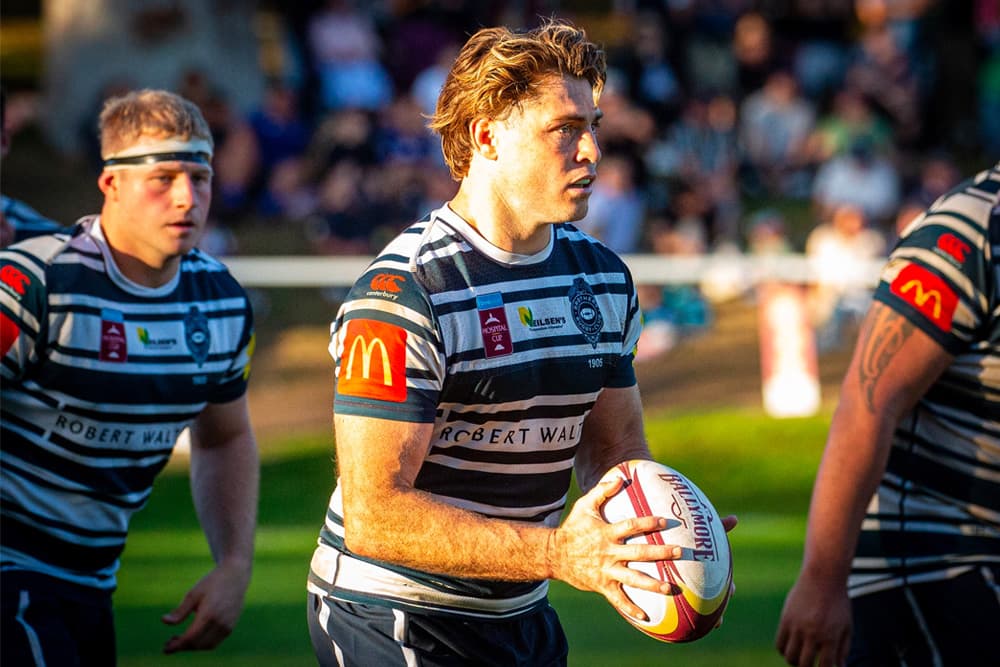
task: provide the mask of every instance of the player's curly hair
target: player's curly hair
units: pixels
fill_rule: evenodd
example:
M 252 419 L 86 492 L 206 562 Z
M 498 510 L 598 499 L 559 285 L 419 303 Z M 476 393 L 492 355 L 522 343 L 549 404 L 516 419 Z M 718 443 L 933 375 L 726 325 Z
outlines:
M 538 27 L 526 32 L 514 32 L 504 27 L 484 28 L 475 33 L 461 49 L 441 89 L 435 112 L 427 126 L 440 135 L 443 155 L 453 177 L 458 180 L 467 175 L 472 153 L 471 123 L 475 118 L 486 117 L 503 120 L 517 106 L 539 94 L 539 83 L 552 74 L 581 78 L 588 81 L 594 90 L 595 101 L 602 93 L 606 77 L 606 55 L 599 46 L 588 40 L 584 31 L 564 21 L 548 19 Z
M 143 89 L 110 98 L 105 101 L 99 117 L 99 128 L 102 156 L 107 156 L 128 147 L 145 135 L 159 138 L 174 137 L 203 139 L 213 146 L 213 140 L 209 126 L 197 105 L 183 97 L 167 90 Z

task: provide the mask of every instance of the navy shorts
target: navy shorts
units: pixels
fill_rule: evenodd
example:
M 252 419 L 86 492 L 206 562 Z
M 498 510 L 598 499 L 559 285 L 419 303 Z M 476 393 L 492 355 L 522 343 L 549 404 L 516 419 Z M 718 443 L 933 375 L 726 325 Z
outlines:
M 852 642 L 847 664 L 852 667 L 932 666 L 995 667 L 1000 664 L 1000 650 L 997 645 L 997 636 L 1000 631 L 1000 567 L 980 567 L 954 579 L 922 583 L 859 597 L 852 600 L 853 625 Z
M 111 592 L 77 585 L 41 574 L 18 571 L 0 572 L 0 598 L 2 602 L 2 622 L 0 626 L 0 664 L 20 666 L 44 665 L 55 666 L 106 667 L 116 664 L 116 651 Z
M 309 592 L 308 620 L 311 639 L 319 664 L 325 667 L 468 667 L 474 665 L 478 667 L 563 667 L 567 664 L 568 644 L 555 610 L 547 605 L 537 612 L 508 620 L 486 621 L 453 616 L 420 614 L 387 607 L 349 603 Z

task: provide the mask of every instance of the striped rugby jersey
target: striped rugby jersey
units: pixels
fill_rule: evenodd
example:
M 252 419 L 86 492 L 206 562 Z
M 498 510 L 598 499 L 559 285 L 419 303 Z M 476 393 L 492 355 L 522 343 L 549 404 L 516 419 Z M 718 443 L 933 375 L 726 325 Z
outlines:
M 142 287 L 126 279 L 116 268 L 96 216 L 84 219 L 68 234 L 37 237 L 0 251 L 0 335 L 2 358 L 0 482 L 0 568 L 36 571 L 95 588 L 112 589 L 130 517 L 147 502 L 155 475 L 165 466 L 178 434 L 210 403 L 239 399 L 246 389 L 253 344 L 251 307 L 242 288 L 219 262 L 195 249 L 183 258 L 176 278 L 160 288 Z
M 626 266 L 613 252 L 569 224 L 555 224 L 549 246 L 534 256 L 513 255 L 488 244 L 459 216 L 445 206 L 409 228 L 388 245 L 356 283 L 333 323 L 330 350 L 337 366 L 336 413 L 434 424 L 431 446 L 414 485 L 440 501 L 490 517 L 557 526 L 566 503 L 574 457 L 583 422 L 604 387 L 631 387 L 636 381 L 631 360 L 641 327 L 635 288 Z M 352 556 L 344 545 L 340 488 L 334 490 L 312 565 L 310 589 L 339 599 L 487 617 L 509 617 L 529 611 L 546 602 L 547 582 L 497 582 L 432 575 Z
M 1000 163 L 956 188 L 937 202 L 907 229 L 884 269 L 875 298 L 901 314 L 955 356 L 953 362 L 896 429 L 886 472 L 869 506 L 853 565 L 848 589 L 853 597 L 916 582 L 954 577 L 978 565 L 1000 562 Z

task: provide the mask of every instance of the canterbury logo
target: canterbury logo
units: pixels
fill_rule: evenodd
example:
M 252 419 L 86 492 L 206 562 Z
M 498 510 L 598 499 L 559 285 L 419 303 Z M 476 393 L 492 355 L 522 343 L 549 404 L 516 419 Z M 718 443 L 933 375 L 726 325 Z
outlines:
M 372 357 L 377 346 L 382 365 L 383 384 L 388 387 L 393 386 L 392 374 L 387 349 L 381 338 L 373 338 L 369 343 L 362 335 L 357 335 L 351 345 L 348 356 L 345 379 L 352 380 L 356 353 L 360 350 L 361 356 L 361 377 L 367 380 L 371 378 L 370 374 Z
M 964 263 L 967 253 L 971 250 L 970 246 L 951 233 L 945 233 L 938 238 L 937 243 L 937 247 L 960 263 Z
M 905 295 L 914 290 L 912 297 L 914 304 L 923 309 L 930 299 L 934 299 L 933 316 L 936 320 L 941 318 L 941 306 L 942 298 L 940 293 L 936 290 L 930 290 L 925 292 L 923 284 L 917 280 L 911 280 L 903 285 L 900 289 L 900 294 Z
M 23 296 L 26 292 L 26 285 L 30 283 L 30 279 L 21 271 L 15 267 L 10 265 L 5 265 L 0 270 L 0 280 L 11 288 L 19 295 Z
M 393 293 L 397 293 L 401 291 L 401 287 L 399 283 L 405 282 L 405 277 L 396 274 L 380 273 L 373 278 L 370 284 L 370 288 L 375 291 L 381 291 Z

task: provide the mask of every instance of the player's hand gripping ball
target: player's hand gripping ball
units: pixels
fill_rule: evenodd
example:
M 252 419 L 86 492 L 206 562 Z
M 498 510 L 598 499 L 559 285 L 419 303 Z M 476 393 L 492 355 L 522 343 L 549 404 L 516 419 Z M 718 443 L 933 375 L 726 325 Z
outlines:
M 610 523 L 641 516 L 659 516 L 668 519 L 664 530 L 630 538 L 629 543 L 641 542 L 678 545 L 684 550 L 680 559 L 651 562 L 630 562 L 629 566 L 673 586 L 673 593 L 665 595 L 623 586 L 626 595 L 645 612 L 649 620 L 645 622 L 623 615 L 637 629 L 658 640 L 674 643 L 694 641 L 704 636 L 719 623 L 731 593 L 733 572 L 730 545 L 720 517 L 704 493 L 681 473 L 660 463 L 646 460 L 633 460 L 618 465 L 605 474 L 604 481 L 615 475 L 626 480 L 621 489 L 602 506 L 603 518 Z

